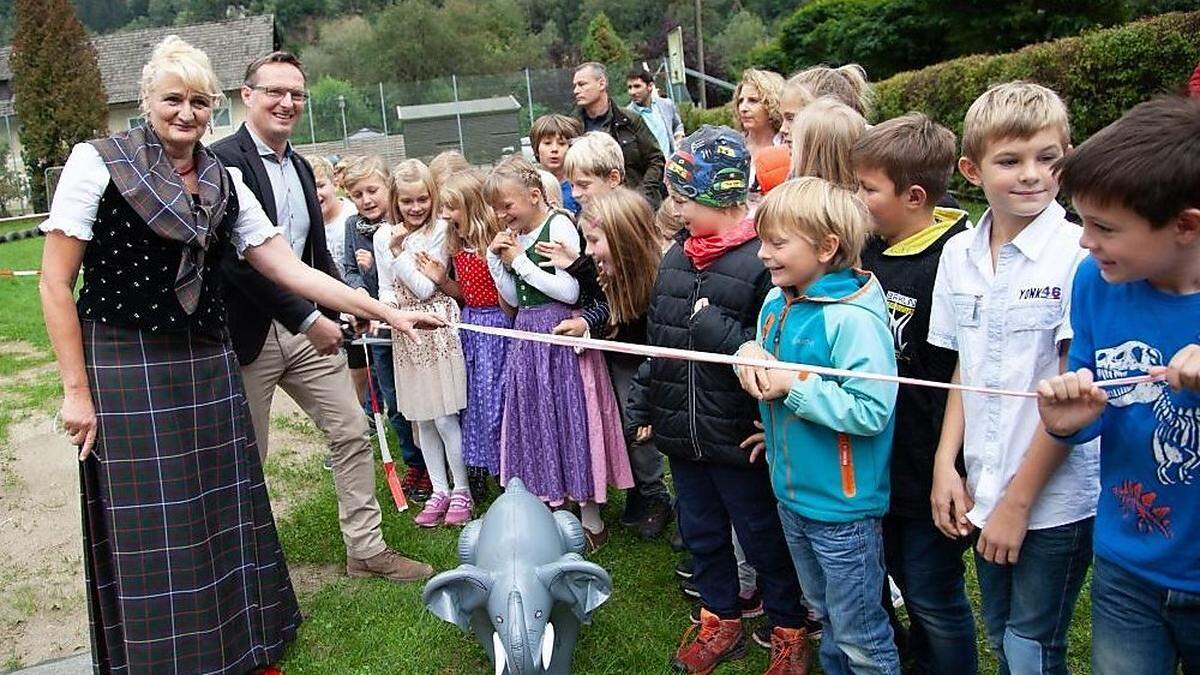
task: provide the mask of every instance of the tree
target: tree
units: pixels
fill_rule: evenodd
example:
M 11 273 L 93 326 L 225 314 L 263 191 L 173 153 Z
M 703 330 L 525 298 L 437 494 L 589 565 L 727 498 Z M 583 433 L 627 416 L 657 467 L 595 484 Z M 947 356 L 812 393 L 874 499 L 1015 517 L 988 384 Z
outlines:
M 45 168 L 64 164 L 72 145 L 106 133 L 107 105 L 95 51 L 68 0 L 15 0 L 16 23 L 11 57 L 16 115 L 20 123 L 24 160 L 30 174 L 32 195 L 37 208 L 45 209 Z
M 624 74 L 629 68 L 632 62 L 632 54 L 629 48 L 616 32 L 606 14 L 602 12 L 595 15 L 588 25 L 587 33 L 582 44 L 582 56 L 585 61 L 594 61 L 606 64 L 611 74 L 610 79 L 623 80 Z
M 769 37 L 766 26 L 761 18 L 756 14 L 743 10 L 732 17 L 712 42 L 712 48 L 730 73 L 738 73 L 745 69 L 751 60 L 754 50 L 769 44 Z

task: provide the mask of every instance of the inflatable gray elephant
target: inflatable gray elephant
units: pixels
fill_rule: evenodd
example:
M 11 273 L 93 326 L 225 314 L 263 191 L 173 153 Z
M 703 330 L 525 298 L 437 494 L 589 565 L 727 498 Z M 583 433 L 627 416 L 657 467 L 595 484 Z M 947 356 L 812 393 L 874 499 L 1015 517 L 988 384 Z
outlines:
M 461 566 L 433 577 L 424 588 L 423 601 L 435 615 L 465 631 L 471 630 L 492 660 L 496 675 L 567 674 L 581 625 L 590 623 L 592 613 L 612 595 L 611 578 L 603 568 L 580 557 L 586 543 L 581 523 L 567 511 L 552 512 L 516 478 L 510 478 L 505 492 L 498 497 L 483 517 L 468 524 L 459 538 L 458 551 Z

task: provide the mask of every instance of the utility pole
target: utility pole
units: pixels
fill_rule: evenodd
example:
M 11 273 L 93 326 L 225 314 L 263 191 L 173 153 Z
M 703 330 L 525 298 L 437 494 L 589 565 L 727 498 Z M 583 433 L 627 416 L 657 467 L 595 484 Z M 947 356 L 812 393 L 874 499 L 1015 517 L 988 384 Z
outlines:
M 697 37 L 697 69 L 703 77 L 705 73 L 703 28 L 701 0 L 694 0 L 695 14 L 695 22 Z M 707 82 L 701 78 L 699 90 L 699 95 L 700 107 L 703 109 L 707 107 L 706 94 Z

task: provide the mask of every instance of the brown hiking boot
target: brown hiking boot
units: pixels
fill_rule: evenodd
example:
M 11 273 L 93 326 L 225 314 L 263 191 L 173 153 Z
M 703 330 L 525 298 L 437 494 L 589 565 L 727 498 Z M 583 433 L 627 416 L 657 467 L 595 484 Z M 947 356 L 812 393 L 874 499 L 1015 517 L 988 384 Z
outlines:
M 810 654 L 810 646 L 805 629 L 799 628 L 786 628 L 776 627 L 772 630 L 771 639 L 771 663 L 763 675 L 805 675 L 809 672 Z
M 404 557 L 390 548 L 385 548 L 385 550 L 376 555 L 366 559 L 347 558 L 347 573 L 349 577 L 360 578 L 380 577 L 397 582 L 414 582 L 423 581 L 433 576 L 433 569 L 430 565 Z
M 680 647 L 671 661 L 672 668 L 677 672 L 693 675 L 704 675 L 710 673 L 722 662 L 742 658 L 746 652 L 746 643 L 740 619 L 723 620 L 703 607 L 700 613 L 701 624 L 692 626 L 684 633 Z M 700 631 L 692 642 L 687 641 L 698 627 Z

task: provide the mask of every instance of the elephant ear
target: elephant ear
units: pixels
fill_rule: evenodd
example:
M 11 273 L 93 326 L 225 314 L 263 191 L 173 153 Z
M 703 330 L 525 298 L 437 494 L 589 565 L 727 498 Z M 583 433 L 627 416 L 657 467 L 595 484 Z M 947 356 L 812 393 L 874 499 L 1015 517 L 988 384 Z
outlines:
M 612 582 L 608 573 L 598 565 L 584 560 L 578 554 L 570 553 L 564 555 L 557 561 L 539 566 L 536 571 L 537 577 L 557 601 L 567 605 L 581 622 L 590 624 L 591 614 L 611 596 Z
M 470 623 L 471 614 L 486 603 L 491 590 L 493 580 L 490 573 L 472 565 L 462 565 L 457 568 L 435 576 L 426 584 L 423 594 L 423 601 L 430 611 L 440 618 L 457 626 L 460 630 L 467 631 Z
M 481 518 L 470 521 L 463 529 L 458 540 L 457 553 L 461 564 L 470 564 L 474 562 L 476 548 L 483 522 Z
M 582 526 L 578 518 L 566 510 L 560 510 L 553 513 L 558 531 L 568 552 L 580 554 L 586 549 L 586 540 Z

